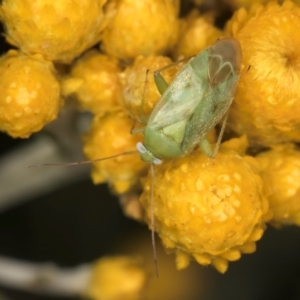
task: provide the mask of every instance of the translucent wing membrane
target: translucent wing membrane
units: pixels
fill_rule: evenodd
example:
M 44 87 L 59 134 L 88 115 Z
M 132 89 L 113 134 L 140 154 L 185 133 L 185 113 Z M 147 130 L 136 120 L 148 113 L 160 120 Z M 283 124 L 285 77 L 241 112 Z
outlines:
M 236 75 L 229 80 L 219 85 L 213 89 L 210 89 L 206 94 L 205 101 L 201 102 L 197 107 L 191 119 L 187 123 L 186 130 L 182 145 L 182 151 L 185 153 L 189 152 L 190 150 L 198 144 L 201 139 L 203 139 L 210 130 L 215 127 L 226 113 L 230 106 L 233 100 L 234 96 L 233 97 L 239 77 L 240 76 Z
M 208 75 L 211 86 L 214 87 L 218 86 L 218 85 L 227 81 L 236 76 L 239 72 L 241 64 L 241 50 L 240 45 L 236 39 L 230 38 L 225 38 L 216 43 L 209 48 Z
M 198 104 L 191 118 L 187 123 L 186 130 L 182 145 L 182 150 L 185 154 L 192 149 L 212 128 L 214 128 L 226 113 L 232 103 L 239 78 L 241 62 L 241 49 L 237 40 L 230 38 L 226 38 L 217 42 L 208 49 L 208 68 L 207 79 L 209 82 L 209 88 L 206 87 L 204 97 Z
M 205 94 L 204 88 L 207 83 L 205 71 L 201 77 L 194 73 L 192 68 L 188 63 L 174 80 L 165 92 L 153 111 L 147 125 L 153 129 L 157 130 L 189 118 L 194 113 L 195 109 Z M 202 68 L 204 69 L 204 64 L 202 64 Z

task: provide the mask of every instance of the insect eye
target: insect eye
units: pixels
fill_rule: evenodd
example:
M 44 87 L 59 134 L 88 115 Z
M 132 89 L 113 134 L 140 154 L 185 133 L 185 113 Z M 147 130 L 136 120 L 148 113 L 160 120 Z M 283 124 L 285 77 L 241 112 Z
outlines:
M 138 152 L 142 154 L 147 152 L 147 151 L 144 145 L 140 142 L 139 141 L 136 145 L 136 150 L 137 148 Z

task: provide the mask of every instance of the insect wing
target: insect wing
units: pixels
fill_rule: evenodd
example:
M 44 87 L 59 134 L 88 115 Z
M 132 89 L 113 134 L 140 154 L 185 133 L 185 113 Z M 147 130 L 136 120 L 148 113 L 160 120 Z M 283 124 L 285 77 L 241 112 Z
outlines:
M 238 41 L 232 38 L 226 38 L 215 43 L 209 50 L 209 57 L 207 71 L 207 79 L 209 83 L 209 87 L 202 99 L 195 109 L 193 114 L 187 123 L 185 135 L 183 140 L 182 149 L 183 153 L 187 153 L 189 151 L 217 124 L 226 113 L 232 103 L 240 74 L 241 58 L 241 49 Z
M 147 125 L 153 129 L 158 130 L 170 125 L 175 124 L 183 120 L 188 120 L 193 114 L 196 108 L 206 92 L 207 86 L 208 85 L 207 78 L 208 50 L 205 50 L 189 61 L 189 63 L 183 67 L 181 71 L 169 86 L 155 107 L 150 117 Z M 198 64 L 199 70 L 203 70 L 198 74 L 196 74 L 190 64 L 194 59 L 198 59 Z
M 196 146 L 199 142 L 211 129 L 215 127 L 226 113 L 230 106 L 234 97 L 233 96 L 238 82 L 239 76 L 236 77 L 225 83 L 224 83 L 217 87 L 208 91 L 205 97 L 205 101 L 201 102 L 196 109 L 192 117 L 187 124 L 185 136 L 183 140 L 182 149 L 183 152 L 186 153 Z

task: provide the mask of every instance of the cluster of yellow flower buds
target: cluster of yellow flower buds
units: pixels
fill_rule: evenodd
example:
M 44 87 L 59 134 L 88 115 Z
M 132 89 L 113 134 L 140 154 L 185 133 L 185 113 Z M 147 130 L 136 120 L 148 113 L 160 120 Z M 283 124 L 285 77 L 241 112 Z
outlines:
M 105 6 L 107 0 L 61 1 L 44 1 L 4 0 L 0 7 L 0 18 L 5 28 L 5 35 L 8 42 L 17 47 L 19 51 L 10 51 L 0 59 L 0 92 L 1 96 L 0 107 L 0 130 L 5 132 L 14 137 L 28 138 L 32 133 L 39 131 L 43 126 L 56 118 L 63 103 L 60 89 L 59 76 L 54 67 L 54 63 L 68 63 L 87 49 L 100 41 L 102 32 L 111 16 L 114 9 L 112 4 Z
M 71 97 L 76 99 L 78 109 L 90 111 L 95 116 L 89 131 L 84 137 L 83 150 L 89 159 L 104 158 L 135 150 L 135 144 L 143 139 L 142 135 L 130 135 L 134 122 L 145 123 L 160 96 L 153 78 L 153 72 L 177 60 L 198 53 L 207 47 L 218 38 L 229 36 L 235 37 L 241 44 L 243 58 L 241 76 L 234 101 L 229 113 L 227 139 L 214 159 L 208 158 L 197 149 L 185 157 L 169 160 L 154 168 L 154 177 L 148 171 L 150 165 L 141 161 L 138 155 L 125 155 L 94 163 L 92 177 L 95 184 L 107 182 L 116 194 L 125 196 L 131 193 L 141 194 L 140 202 L 144 209 L 143 220 L 150 223 L 154 200 L 154 226 L 166 249 L 176 253 L 176 264 L 179 269 L 187 267 L 191 257 L 203 265 L 212 265 L 223 274 L 227 269 L 229 261 L 238 260 L 242 254 L 255 252 L 255 242 L 261 238 L 268 222 L 277 226 L 285 224 L 300 224 L 300 206 L 297 200 L 300 193 L 300 152 L 293 143 L 300 142 L 300 49 L 300 7 L 289 0 L 280 5 L 274 2 L 239 8 L 239 1 L 228 1 L 236 10 L 223 29 L 215 27 L 215 18 L 221 12 L 213 11 L 202 15 L 194 9 L 184 18 L 179 18 L 180 0 L 147 0 L 143 1 L 115 0 L 47 1 L 3 0 L 0 6 L 0 17 L 3 23 L 7 41 L 19 49 L 10 51 L 0 59 L 0 129 L 13 137 L 25 138 L 38 131 L 46 124 L 56 118 L 65 98 Z M 169 84 L 182 65 L 176 63 L 161 73 Z M 69 71 L 62 75 L 54 67 L 58 64 L 68 64 Z M 101 41 L 100 48 L 88 49 Z

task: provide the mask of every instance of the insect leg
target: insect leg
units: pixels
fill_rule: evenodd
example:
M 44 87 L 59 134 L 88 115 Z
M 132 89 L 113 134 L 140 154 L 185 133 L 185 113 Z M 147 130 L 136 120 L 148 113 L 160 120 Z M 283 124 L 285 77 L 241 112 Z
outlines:
M 182 62 L 190 59 L 190 57 L 178 61 L 163 67 L 159 69 L 154 72 L 154 77 L 155 83 L 160 94 L 162 95 L 165 91 L 169 85 L 166 81 L 161 74 L 161 72 L 178 64 Z
M 226 124 L 228 117 L 228 111 L 225 115 L 224 119 L 223 120 L 221 130 L 219 134 L 219 135 L 214 151 L 212 155 L 212 158 L 214 158 L 217 154 L 220 147 L 222 138 L 224 133 Z
M 227 113 L 224 118 L 222 124 L 222 125 L 218 138 L 218 139 L 215 147 L 213 151 L 211 145 L 206 137 L 200 140 L 199 145 L 200 149 L 202 150 L 204 154 L 211 158 L 214 158 L 217 154 L 219 150 L 224 132 L 228 116 L 228 113 Z
M 132 128 L 130 131 L 130 132 L 132 135 L 141 133 L 142 132 L 143 132 L 145 127 L 136 128 L 136 129 L 133 128 L 134 126 Z
M 214 157 L 214 153 L 213 151 L 210 143 L 206 137 L 204 137 L 200 140 L 199 145 L 199 146 L 203 153 L 207 156 L 211 158 Z
M 154 77 L 155 83 L 160 94 L 162 95 L 164 93 L 168 86 L 168 84 L 161 74 L 159 73 L 163 70 L 167 68 L 165 67 L 162 68 L 154 72 Z M 171 65 L 166 66 L 168 67 Z

